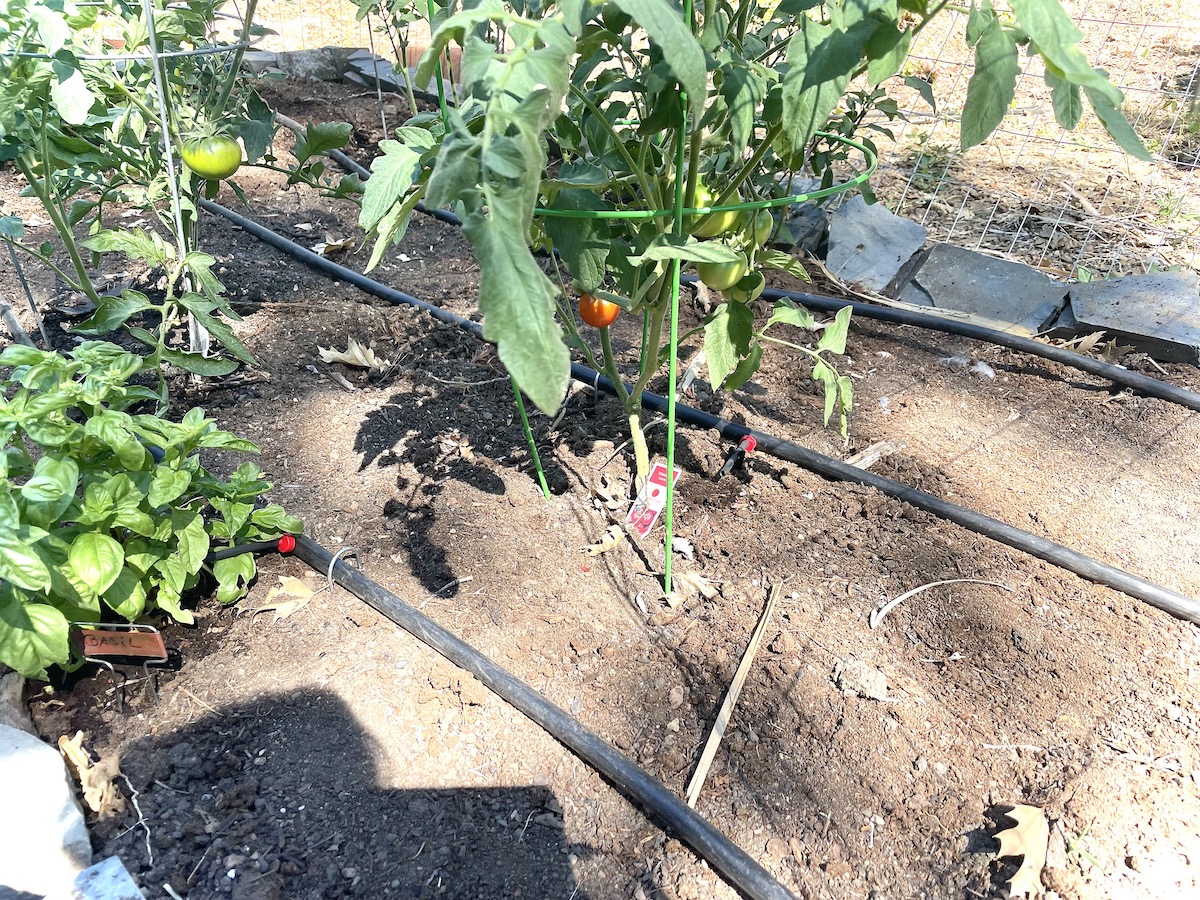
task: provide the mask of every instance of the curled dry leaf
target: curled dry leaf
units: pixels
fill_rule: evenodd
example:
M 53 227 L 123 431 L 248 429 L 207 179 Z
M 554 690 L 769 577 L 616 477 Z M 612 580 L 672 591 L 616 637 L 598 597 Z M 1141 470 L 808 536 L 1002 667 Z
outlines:
M 602 537 L 595 543 L 585 549 L 589 556 L 597 556 L 609 551 L 625 540 L 626 535 L 623 529 L 618 525 L 610 525 Z
M 355 241 L 351 238 L 342 239 L 332 238 L 327 236 L 326 240 L 313 245 L 312 250 L 319 255 L 323 257 L 327 257 L 333 253 L 352 248 Z
M 89 753 L 83 746 L 83 731 L 77 731 L 73 739 L 64 735 L 59 738 L 60 751 L 67 760 L 79 780 L 85 803 L 102 819 L 123 814 L 126 808 L 125 798 L 115 784 L 115 780 L 120 774 L 120 758 L 118 753 L 101 758 L 99 762 L 93 764 Z
M 250 610 L 252 615 L 270 611 L 275 611 L 274 623 L 277 623 L 303 607 L 312 599 L 314 592 L 306 583 L 299 579 L 289 576 L 279 576 L 279 586 L 271 588 L 261 605 Z
M 710 580 L 697 572 L 686 572 L 672 571 L 672 577 L 674 593 L 687 597 L 698 594 L 707 599 L 711 599 L 717 595 L 717 583 Z
M 360 344 L 353 338 L 349 338 L 346 351 L 338 351 L 331 348 L 317 347 L 318 351 L 323 362 L 330 363 L 336 362 L 356 367 L 381 370 L 386 369 L 391 365 L 390 361 L 377 356 L 372 348 Z
M 607 473 L 603 473 L 591 489 L 592 501 L 600 510 L 617 511 L 628 505 L 628 501 L 623 498 L 620 486 L 613 477 Z
M 468 439 L 463 437 L 457 429 L 453 430 L 437 435 L 436 440 L 440 451 L 444 456 L 457 455 L 469 462 L 475 461 L 473 450 Z
M 1040 896 L 1044 889 L 1040 879 L 1042 870 L 1046 863 L 1049 839 L 1049 826 L 1042 809 L 1026 805 L 1016 805 L 1006 816 L 1016 822 L 1016 826 L 996 833 L 996 838 L 1000 844 L 999 856 L 1024 856 L 1020 866 L 1008 884 L 1011 897 L 1023 896 L 1033 898 Z

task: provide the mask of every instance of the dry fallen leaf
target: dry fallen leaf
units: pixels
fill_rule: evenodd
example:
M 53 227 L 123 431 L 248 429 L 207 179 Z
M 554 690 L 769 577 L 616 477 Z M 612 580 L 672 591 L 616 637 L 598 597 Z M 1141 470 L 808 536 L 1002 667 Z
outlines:
M 270 611 L 275 611 L 274 623 L 277 623 L 303 607 L 312 599 L 314 592 L 306 583 L 299 579 L 289 576 L 279 576 L 280 586 L 271 588 L 261 605 L 249 610 L 252 615 Z
M 1016 826 L 996 833 L 996 838 L 1000 844 L 999 856 L 1024 856 L 1020 866 L 1009 883 L 1010 896 L 1038 897 L 1042 894 L 1041 872 L 1045 865 L 1049 840 L 1049 826 L 1042 809 L 1026 805 L 1016 805 L 1006 816 L 1016 822 Z
M 83 732 L 78 730 L 74 738 L 68 738 L 64 735 L 59 738 L 60 751 L 70 764 L 79 780 L 85 802 L 102 819 L 123 814 L 125 810 L 125 799 L 114 783 L 120 772 L 120 754 L 109 755 L 93 765 L 89 752 L 83 748 Z
M 587 548 L 586 551 L 590 556 L 597 556 L 606 552 L 614 548 L 624 540 L 626 536 L 622 528 L 618 525 L 610 525 L 604 535 L 595 543 Z
M 330 254 L 351 248 L 354 244 L 354 238 L 341 239 L 331 238 L 327 236 L 326 240 L 313 245 L 312 251 L 323 257 L 328 257 Z
M 684 572 L 672 571 L 673 584 L 676 593 L 688 596 L 699 594 L 708 599 L 712 599 L 717 593 L 716 583 L 695 572 Z
M 594 503 L 598 508 L 613 511 L 619 510 L 628 505 L 628 501 L 623 497 L 620 486 L 613 477 L 603 472 L 597 482 L 592 486 L 591 491 Z
M 322 360 L 327 363 L 338 362 L 352 366 L 371 369 L 387 369 L 391 364 L 388 360 L 377 357 L 373 349 L 358 343 L 354 338 L 348 338 L 347 351 L 338 351 L 331 348 L 317 347 Z
M 446 456 L 457 455 L 469 462 L 474 462 L 474 454 L 469 439 L 463 437 L 457 429 L 437 435 L 436 440 L 441 453 Z

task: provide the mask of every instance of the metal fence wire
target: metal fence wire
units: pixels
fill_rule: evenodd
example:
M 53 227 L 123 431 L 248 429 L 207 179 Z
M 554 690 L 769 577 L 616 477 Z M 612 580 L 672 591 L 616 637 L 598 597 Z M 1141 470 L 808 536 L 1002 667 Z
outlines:
M 894 142 L 882 141 L 877 195 L 894 211 L 927 227 L 931 238 L 1028 263 L 1060 277 L 1096 278 L 1178 267 L 1200 269 L 1200 199 L 1194 190 L 1200 162 L 1200 3 L 1195 0 L 1064 0 L 1063 4 L 1085 36 L 1081 44 L 1092 64 L 1105 70 L 1126 95 L 1125 113 L 1155 159 L 1149 164 L 1128 157 L 1115 146 L 1090 110 L 1075 131 L 1065 132 L 1056 123 L 1039 56 L 1023 56 L 1014 108 L 988 142 L 963 153 L 958 149 L 959 117 L 973 65 L 973 53 L 965 44 L 966 13 L 952 13 L 920 34 L 903 74 L 931 81 L 938 105 L 935 111 L 908 87 L 894 91 L 906 119 L 893 124 Z
M 875 192 L 894 212 L 925 225 L 931 239 L 1023 261 L 1060 277 L 1095 278 L 1175 267 L 1200 269 L 1200 199 L 1194 188 L 1200 163 L 1200 0 L 1061 0 L 1085 36 L 1082 45 L 1092 64 L 1105 69 L 1126 95 L 1126 114 L 1155 159 L 1151 164 L 1131 159 L 1115 146 L 1089 111 L 1077 129 L 1066 133 L 1056 123 L 1039 56 L 1024 56 L 1013 109 L 989 141 L 964 153 L 958 150 L 959 118 L 973 66 L 973 52 L 965 44 L 966 12 L 945 12 L 920 34 L 902 73 L 930 81 L 939 106 L 932 110 L 915 90 L 888 82 L 905 118 L 888 124 L 895 141 L 876 137 L 882 157 Z M 262 42 L 263 49 L 297 49 L 327 46 L 370 46 L 386 56 L 394 55 L 371 34 L 371 22 L 355 20 L 356 5 L 347 0 L 260 0 L 257 20 L 278 33 Z

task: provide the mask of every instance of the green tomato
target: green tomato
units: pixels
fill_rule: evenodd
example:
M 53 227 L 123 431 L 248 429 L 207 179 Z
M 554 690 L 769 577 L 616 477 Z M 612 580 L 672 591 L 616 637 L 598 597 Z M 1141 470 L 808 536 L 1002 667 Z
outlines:
M 761 209 L 755 215 L 753 221 L 753 235 L 755 244 L 758 246 L 764 245 L 771 235 L 774 229 L 774 219 L 769 209 Z
M 746 274 L 748 266 L 744 257 L 734 262 L 724 263 L 697 263 L 697 275 L 706 286 L 714 290 L 725 291 L 737 284 Z
M 700 216 L 695 218 L 698 227 L 693 227 L 691 231 L 692 235 L 699 238 L 710 238 L 725 234 L 735 229 L 739 218 L 739 213 L 736 209 L 712 213 L 706 217 Z M 719 200 L 703 183 L 698 183 L 696 192 L 690 203 L 690 208 L 703 208 L 711 206 Z M 741 202 L 741 197 L 735 194 L 726 205 L 733 205 Z
M 762 293 L 765 287 L 765 279 L 761 271 L 754 270 L 748 273 L 732 287 L 725 291 L 727 298 L 739 302 L 748 303 L 758 298 Z
M 181 148 L 181 155 L 185 164 L 196 174 L 206 179 L 217 180 L 228 178 L 237 172 L 242 162 L 242 154 L 240 146 L 233 138 L 222 135 L 209 136 L 192 138 L 186 141 Z

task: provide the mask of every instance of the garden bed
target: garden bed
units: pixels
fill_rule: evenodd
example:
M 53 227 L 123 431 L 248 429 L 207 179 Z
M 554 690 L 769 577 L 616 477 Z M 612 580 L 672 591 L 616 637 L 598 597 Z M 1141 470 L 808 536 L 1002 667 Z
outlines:
M 995 860 L 998 812 L 1014 802 L 1043 806 L 1053 828 L 1045 884 L 1064 897 L 1176 897 L 1195 892 L 1200 881 L 1200 629 L 868 490 L 829 482 L 760 454 L 723 480 L 713 478 L 731 448 L 707 433 L 680 431 L 675 528 L 695 549 L 676 569 L 706 577 L 717 589 L 672 608 L 661 601 L 659 537 L 592 557 L 585 552 L 608 528 L 601 478 L 627 485 L 631 474 L 619 404 L 576 390 L 561 419 L 532 418 L 554 494 L 548 503 L 537 489 L 508 382 L 488 345 L 413 310 L 393 307 L 322 277 L 213 217 L 201 237 L 244 320 L 235 327 L 259 364 L 226 380 L 177 389 L 180 406 L 201 405 L 226 428 L 259 444 L 273 494 L 328 549 L 354 548 L 362 570 L 509 669 L 682 794 L 771 585 L 782 585 L 781 599 L 697 808 L 802 897 L 998 897 L 1015 864 Z M 232 609 L 202 601 L 194 628 L 165 629 L 185 660 L 154 706 L 135 687 L 121 713 L 105 678 L 83 679 L 69 691 L 33 691 L 33 715 L 47 740 L 83 729 L 96 753 L 120 752 L 145 818 L 95 823 L 97 853 L 119 855 L 151 897 L 169 886 L 187 897 L 725 897 L 734 892 L 535 725 L 350 595 L 326 590 L 286 618 L 261 608 L 280 575 L 324 581 L 293 559 L 266 557 L 253 593 Z M 934 332 L 858 322 L 844 363 L 857 391 L 848 447 L 819 424 L 823 398 L 798 353 L 770 350 L 753 385 L 717 396 L 699 378 L 687 403 L 842 458 L 883 439 L 904 446 L 874 470 L 1041 535 L 1194 597 L 1200 596 L 1199 419 L 1180 407 L 1124 394 L 1066 367 Z M 373 277 L 464 316 L 475 310 L 478 267 L 454 227 L 421 218 Z M 284 186 L 273 174 L 252 170 L 237 178 L 252 202 L 245 214 L 303 245 L 357 236 L 355 206 Z M 342 86 L 285 82 L 269 100 L 295 119 L 355 123 L 356 155 L 365 162 L 380 135 L 376 99 Z M 353 337 L 392 363 L 376 376 L 319 361 L 317 346 L 343 349 Z M 857 660 L 887 676 L 886 700 L 840 690 L 834 669 Z M 932 588 L 905 602 L 872 631 L 870 610 L 911 588 L 946 579 L 990 580 Z M 1168 381 L 1200 390 L 1195 368 L 1166 366 Z M 984 361 L 996 377 L 944 362 L 958 356 Z M 335 258 L 361 270 L 369 251 L 347 250 Z M 622 321 L 614 330 L 618 351 L 637 345 Z M 6 172 L 4 205 L 23 203 Z M 19 289 L 6 269 L 0 287 L 11 298 Z M 663 428 L 650 430 L 652 452 L 662 453 Z M 1123 361 L 1153 376 L 1157 369 L 1137 358 Z

